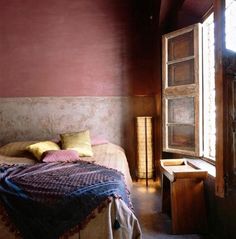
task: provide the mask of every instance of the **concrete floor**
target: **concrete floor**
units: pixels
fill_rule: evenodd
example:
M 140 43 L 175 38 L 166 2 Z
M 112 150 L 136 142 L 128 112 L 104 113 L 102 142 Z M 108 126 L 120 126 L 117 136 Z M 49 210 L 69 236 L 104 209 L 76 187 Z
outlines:
M 159 181 L 155 182 L 149 182 L 149 186 L 150 187 L 146 188 L 144 180 L 140 182 L 135 182 L 131 193 L 132 197 L 132 201 L 135 209 L 135 214 L 139 220 L 141 227 L 143 235 L 143 239 L 155 239 L 153 238 L 162 239 L 207 239 L 209 237 L 195 234 L 193 235 L 171 235 L 171 222 L 170 218 L 166 215 L 161 213 L 161 190 Z

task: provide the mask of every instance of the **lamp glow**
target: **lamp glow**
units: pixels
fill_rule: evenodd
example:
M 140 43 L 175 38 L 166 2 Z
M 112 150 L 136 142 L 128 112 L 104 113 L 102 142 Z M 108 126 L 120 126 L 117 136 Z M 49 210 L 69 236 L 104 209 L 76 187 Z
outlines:
M 137 137 L 137 170 L 138 178 L 145 178 L 146 180 L 146 186 L 148 186 L 148 180 L 149 178 L 153 178 L 153 148 L 153 138 L 152 131 L 153 133 L 152 124 L 152 117 L 148 116 L 144 116 L 146 117 L 136 117 Z

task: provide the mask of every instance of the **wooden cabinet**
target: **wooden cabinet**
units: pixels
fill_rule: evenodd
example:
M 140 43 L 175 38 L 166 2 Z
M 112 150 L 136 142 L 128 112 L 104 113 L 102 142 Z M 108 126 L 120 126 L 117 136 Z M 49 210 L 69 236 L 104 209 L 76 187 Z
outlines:
M 162 212 L 170 215 L 172 220 L 172 230 L 173 234 L 198 233 L 206 232 L 206 213 L 205 209 L 204 188 L 204 179 L 208 176 L 206 171 L 196 169 L 189 165 L 186 160 L 182 159 L 175 160 L 161 160 L 162 182 Z

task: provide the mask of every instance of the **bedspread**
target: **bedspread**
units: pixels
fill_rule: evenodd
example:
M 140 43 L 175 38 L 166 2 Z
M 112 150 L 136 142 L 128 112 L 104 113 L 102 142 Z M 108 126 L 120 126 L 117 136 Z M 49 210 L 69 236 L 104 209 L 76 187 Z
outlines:
M 31 166 L 6 166 L 1 168 L 0 175 L 0 183 L 1 199 L 6 208 L 8 213 L 19 229 L 24 238 L 51 238 L 57 238 L 67 230 L 76 226 L 79 231 L 82 228 L 84 223 L 88 221 L 95 209 L 103 207 L 105 203 L 108 203 L 111 197 L 120 198 L 131 208 L 131 205 L 122 173 L 111 169 L 91 163 L 80 161 L 76 163 L 62 163 L 38 164 Z M 115 217 L 114 222 L 114 228 L 120 228 L 119 219 Z

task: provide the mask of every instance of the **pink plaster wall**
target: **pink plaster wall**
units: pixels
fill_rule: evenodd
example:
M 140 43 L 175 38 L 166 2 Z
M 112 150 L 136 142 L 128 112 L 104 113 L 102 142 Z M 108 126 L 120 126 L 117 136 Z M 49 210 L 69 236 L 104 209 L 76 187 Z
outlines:
M 151 95 L 156 91 L 153 86 L 152 65 L 151 32 L 148 12 L 145 16 L 142 11 L 144 3 L 137 5 L 134 1 L 118 0 L 12 0 L 0 0 L 0 97 L 17 97 L 54 96 L 115 96 L 135 94 L 140 95 Z

